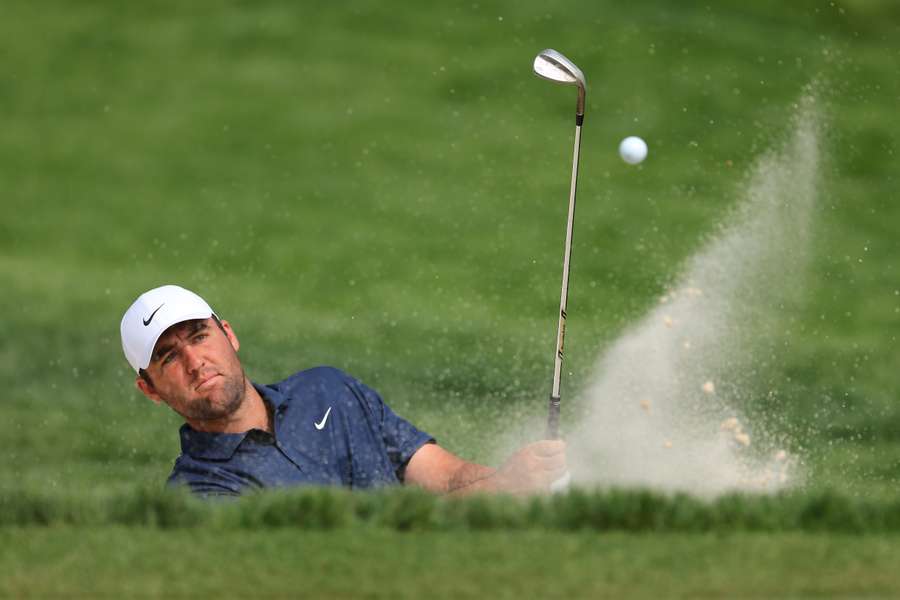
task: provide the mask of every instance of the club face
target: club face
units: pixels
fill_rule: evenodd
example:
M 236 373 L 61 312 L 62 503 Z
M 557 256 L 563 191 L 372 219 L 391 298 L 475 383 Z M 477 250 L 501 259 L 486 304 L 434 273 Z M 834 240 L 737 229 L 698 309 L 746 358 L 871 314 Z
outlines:
M 585 87 L 585 77 L 579 68 L 562 54 L 552 49 L 547 49 L 540 52 L 535 58 L 533 67 L 536 74 L 541 77 L 562 84 L 577 85 L 581 88 Z
M 576 85 L 578 89 L 578 100 L 576 110 L 579 119 L 576 123 L 580 124 L 580 119 L 583 118 L 586 89 L 586 80 L 582 72 L 575 64 L 560 53 L 552 49 L 545 49 L 536 56 L 533 66 L 535 74 L 545 79 L 564 85 Z

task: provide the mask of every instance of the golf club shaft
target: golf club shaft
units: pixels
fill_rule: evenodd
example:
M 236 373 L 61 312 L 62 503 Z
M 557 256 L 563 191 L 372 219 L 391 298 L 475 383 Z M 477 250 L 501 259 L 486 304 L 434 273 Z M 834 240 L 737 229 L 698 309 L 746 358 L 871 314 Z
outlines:
M 557 337 L 556 354 L 554 360 L 554 370 L 552 388 L 549 406 L 547 438 L 556 440 L 559 436 L 560 392 L 561 374 L 567 313 L 567 301 L 576 196 L 577 181 L 583 114 L 578 114 L 576 118 L 576 124 L 572 171 L 565 244 L 561 295 Z

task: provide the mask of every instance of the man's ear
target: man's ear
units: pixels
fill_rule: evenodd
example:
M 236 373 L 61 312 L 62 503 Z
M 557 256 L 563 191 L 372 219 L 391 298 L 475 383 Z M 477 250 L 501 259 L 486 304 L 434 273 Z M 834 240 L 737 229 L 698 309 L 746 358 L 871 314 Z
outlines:
M 236 353 L 239 350 L 240 344 L 238 339 L 229 322 L 225 320 L 221 320 L 222 329 L 225 333 Z
M 138 376 L 135 381 L 136 387 L 148 398 L 157 404 L 161 404 L 162 399 L 156 392 L 154 387 L 144 379 L 142 377 Z

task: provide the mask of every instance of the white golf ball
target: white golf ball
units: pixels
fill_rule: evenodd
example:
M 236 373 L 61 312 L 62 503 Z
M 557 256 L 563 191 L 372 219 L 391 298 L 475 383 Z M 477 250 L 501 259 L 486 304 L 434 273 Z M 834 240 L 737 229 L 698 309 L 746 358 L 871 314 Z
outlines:
M 640 163 L 647 157 L 648 149 L 646 142 L 639 137 L 633 136 L 629 136 L 622 140 L 619 146 L 619 153 L 621 157 L 625 162 L 633 165 Z

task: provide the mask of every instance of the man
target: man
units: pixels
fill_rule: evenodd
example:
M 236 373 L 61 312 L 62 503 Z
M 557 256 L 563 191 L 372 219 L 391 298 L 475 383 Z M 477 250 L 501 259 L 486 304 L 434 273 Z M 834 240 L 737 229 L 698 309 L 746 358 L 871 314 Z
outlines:
M 303 484 L 336 485 L 358 488 L 404 483 L 438 493 L 466 493 L 478 491 L 502 491 L 516 493 L 544 490 L 566 473 L 564 443 L 557 441 L 536 442 L 517 451 L 498 470 L 468 462 L 440 447 L 433 438 L 393 413 L 376 392 L 338 369 L 323 367 L 302 371 L 277 384 L 259 385 L 247 379 L 237 355 L 240 343 L 229 322 L 218 317 L 201 297 L 181 287 L 169 285 L 146 291 L 127 310 L 120 325 L 124 355 L 137 373 L 136 387 L 155 403 L 164 403 L 186 420 L 180 431 L 182 451 L 168 480 L 170 485 L 184 484 L 200 496 L 237 495 L 250 490 Z

